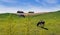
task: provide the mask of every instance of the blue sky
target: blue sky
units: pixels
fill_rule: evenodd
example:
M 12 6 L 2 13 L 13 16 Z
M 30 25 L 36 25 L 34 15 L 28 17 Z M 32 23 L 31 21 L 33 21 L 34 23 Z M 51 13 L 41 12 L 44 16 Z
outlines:
M 21 10 L 25 12 L 26 13 L 29 11 L 33 11 L 37 13 L 40 12 L 46 12 L 53 11 L 60 10 L 60 0 L 0 0 L 0 13 L 16 13 L 17 10 Z

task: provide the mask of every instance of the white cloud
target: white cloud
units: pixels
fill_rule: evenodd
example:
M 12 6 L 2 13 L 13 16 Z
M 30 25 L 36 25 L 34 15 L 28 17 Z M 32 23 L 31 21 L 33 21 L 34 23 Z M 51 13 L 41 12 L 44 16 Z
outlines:
M 24 10 L 25 12 L 28 11 L 26 12 L 30 11 L 34 11 L 35 13 L 44 12 L 51 12 L 55 11 L 60 10 L 60 6 L 58 6 L 50 8 L 42 7 L 43 6 L 37 7 L 32 5 L 28 5 L 28 8 L 26 7 L 24 7 L 28 9 L 25 9 Z
M 10 7 L 6 7 L 1 5 L 0 8 L 0 13 L 16 13 L 16 12 L 18 8 Z
M 18 11 L 16 10 L 21 10 L 25 12 L 26 13 L 29 11 L 34 11 L 36 13 L 42 12 L 46 12 L 58 10 L 60 9 L 60 5 L 58 5 L 54 7 L 50 8 L 42 7 L 43 6 L 38 7 L 30 4 L 30 3 L 25 4 L 27 3 L 23 4 L 28 6 L 24 7 L 26 6 L 22 7 L 18 6 L 20 7 L 7 7 L 1 4 L 0 5 L 0 13 L 16 13 Z
M 60 5 L 56 3 L 58 3 L 58 0 L 35 0 L 36 2 L 42 4 L 44 6 L 43 9 L 45 10 L 46 8 L 46 10 L 51 11 L 60 10 Z M 54 6 L 53 7 L 53 5 L 54 5 Z M 45 7 L 45 9 L 44 8 Z
M 34 11 L 35 13 L 40 13 L 40 12 L 50 12 L 50 11 L 55 11 L 60 9 L 60 6 L 59 7 L 53 7 L 53 8 L 50 8 L 50 9 L 44 8 L 44 7 L 35 7 L 35 6 L 31 6 L 30 4 L 29 7 L 25 7 L 25 8 L 23 7 L 22 9 L 21 7 L 5 7 L 5 6 L 0 6 L 0 13 L 16 13 L 17 12 L 17 10 L 21 10 L 24 11 L 26 14 L 28 11 Z M 26 9 L 27 8 L 27 9 Z

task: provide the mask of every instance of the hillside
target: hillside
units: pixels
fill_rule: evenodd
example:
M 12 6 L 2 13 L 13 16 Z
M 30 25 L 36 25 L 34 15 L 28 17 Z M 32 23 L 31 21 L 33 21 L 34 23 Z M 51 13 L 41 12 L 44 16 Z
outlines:
M 24 18 L 18 15 L 9 13 L 1 14 L 0 15 L 0 35 L 60 35 L 60 12 L 51 12 L 51 13 L 37 14 L 38 15 L 27 16 Z M 49 29 L 47 30 L 46 30 L 36 26 L 37 24 L 40 20 L 44 20 L 45 22 L 45 27 Z

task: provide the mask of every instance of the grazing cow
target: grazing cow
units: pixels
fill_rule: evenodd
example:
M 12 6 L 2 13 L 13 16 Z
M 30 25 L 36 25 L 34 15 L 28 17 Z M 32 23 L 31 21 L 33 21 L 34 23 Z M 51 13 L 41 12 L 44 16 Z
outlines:
M 37 26 L 44 27 L 45 21 L 41 21 L 39 22 L 38 22 Z
M 20 16 L 25 18 L 25 15 L 20 15 Z
M 39 26 L 44 29 L 46 30 L 49 30 L 46 28 L 44 28 L 45 22 L 46 21 L 41 21 L 37 23 L 37 26 Z

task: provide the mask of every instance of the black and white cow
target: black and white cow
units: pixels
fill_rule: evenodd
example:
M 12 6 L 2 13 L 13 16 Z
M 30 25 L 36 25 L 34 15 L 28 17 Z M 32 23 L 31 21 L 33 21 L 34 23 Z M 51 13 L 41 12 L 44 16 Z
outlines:
M 37 26 L 44 27 L 45 23 L 45 21 L 39 21 L 37 24 Z
M 45 22 L 46 21 L 40 21 L 37 23 L 37 27 L 38 26 L 42 28 L 46 30 L 49 30 L 46 28 L 44 28 Z

